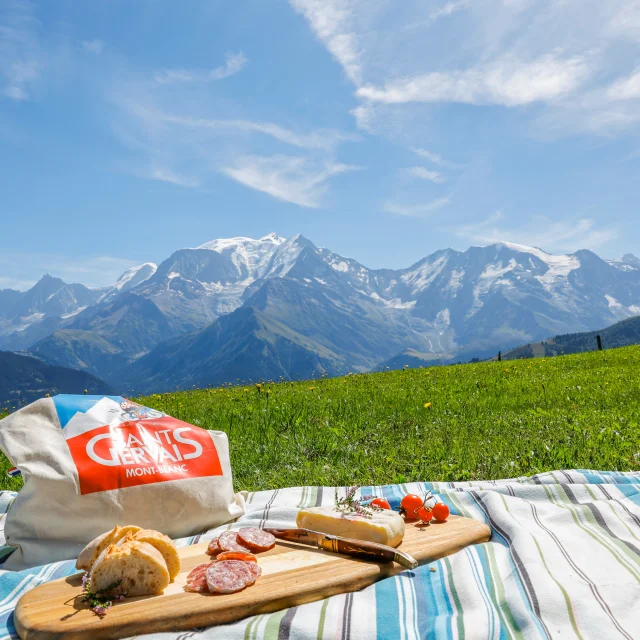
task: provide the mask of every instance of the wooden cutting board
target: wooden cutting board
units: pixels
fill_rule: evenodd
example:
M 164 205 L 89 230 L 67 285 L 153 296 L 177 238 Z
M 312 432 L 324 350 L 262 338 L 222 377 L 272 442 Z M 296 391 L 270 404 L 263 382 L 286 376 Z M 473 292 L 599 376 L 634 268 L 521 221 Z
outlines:
M 393 563 L 380 564 L 330 553 L 293 543 L 278 541 L 275 548 L 258 556 L 263 573 L 254 585 L 240 592 L 226 595 L 206 595 L 184 591 L 186 576 L 195 566 L 209 560 L 205 552 L 208 544 L 199 544 L 180 549 L 181 573 L 162 595 L 129 598 L 114 604 L 102 620 L 80 602 L 82 573 L 41 585 L 28 592 L 19 600 L 15 612 L 16 629 L 23 640 L 117 639 L 145 633 L 184 630 L 231 622 L 253 615 L 272 612 L 325 598 L 336 594 L 355 591 L 405 570 L 400 565 Z M 414 556 L 421 564 L 452 554 L 468 545 L 487 541 L 490 537 L 490 527 L 477 521 L 462 517 L 451 516 L 447 522 L 421 526 L 408 523 L 404 539 L 399 548 Z

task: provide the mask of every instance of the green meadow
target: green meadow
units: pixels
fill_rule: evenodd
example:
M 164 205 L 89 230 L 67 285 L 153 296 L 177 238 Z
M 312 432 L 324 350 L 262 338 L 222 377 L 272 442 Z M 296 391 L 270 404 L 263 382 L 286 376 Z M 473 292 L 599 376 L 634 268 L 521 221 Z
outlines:
M 393 371 L 292 383 L 284 382 L 180 392 L 137 398 L 138 402 L 163 411 L 191 424 L 228 433 L 236 489 L 254 490 L 301 485 L 385 484 L 417 480 L 445 481 L 491 479 L 528 475 L 554 469 L 579 468 L 640 471 L 640 345 L 619 349 L 570 356 Z M 1 473 L 0 488 L 17 490 L 21 483 Z M 2 468 L 11 466 L 2 457 Z

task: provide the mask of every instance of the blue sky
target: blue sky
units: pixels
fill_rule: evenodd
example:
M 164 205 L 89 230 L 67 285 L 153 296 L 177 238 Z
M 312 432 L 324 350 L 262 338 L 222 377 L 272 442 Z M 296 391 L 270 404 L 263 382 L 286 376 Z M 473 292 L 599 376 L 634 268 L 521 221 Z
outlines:
M 611 259 L 628 252 L 639 253 L 640 223 L 640 0 L 402 0 L 246 0 L 242 2 L 137 0 L 49 1 L 1 0 L 0 17 L 0 287 L 26 288 L 45 272 L 94 286 L 111 283 L 125 268 L 146 261 L 161 261 L 177 248 L 195 246 L 218 237 L 304 234 L 317 244 L 375 267 L 404 267 L 435 250 L 509 240 L 561 253 L 587 247 Z

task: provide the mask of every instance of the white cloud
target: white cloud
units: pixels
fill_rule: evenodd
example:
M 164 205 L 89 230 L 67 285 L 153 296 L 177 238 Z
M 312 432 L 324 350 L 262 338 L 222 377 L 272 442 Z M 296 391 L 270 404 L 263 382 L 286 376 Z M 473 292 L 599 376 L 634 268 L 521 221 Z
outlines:
M 14 100 L 21 101 L 29 99 L 31 90 L 33 86 L 39 78 L 45 65 L 46 56 L 39 41 L 40 24 L 33 14 L 31 5 L 27 2 L 17 1 L 7 3 L 0 7 L 0 84 L 0 94 Z
M 144 176 L 151 179 L 169 183 L 175 185 L 190 188 L 194 188 L 200 186 L 201 182 L 197 177 L 192 177 L 184 175 L 165 167 L 156 166 L 141 174 Z
M 444 167 L 453 169 L 460 168 L 460 165 L 449 161 L 445 159 L 440 155 L 425 149 L 419 148 L 413 148 L 412 151 L 417 155 L 428 160 L 434 164 Z
M 640 99 L 640 71 L 638 71 L 625 78 L 620 78 L 611 85 L 607 91 L 608 97 L 612 100 L 621 100 Z
M 353 3 L 348 0 L 289 0 L 292 7 L 306 18 L 318 39 L 323 43 L 334 58 L 339 62 L 348 78 L 357 85 L 361 82 L 361 54 L 358 36 L 351 28 Z
M 119 79 L 110 92 L 111 100 L 118 108 L 111 122 L 113 131 L 131 151 L 131 161 L 126 170 L 135 175 L 188 188 L 207 188 L 215 173 L 222 173 L 247 187 L 305 207 L 320 207 L 331 176 L 355 169 L 336 160 L 337 149 L 344 142 L 361 140 L 361 135 L 330 129 L 299 129 L 272 122 L 240 117 L 214 117 L 218 113 L 247 113 L 247 107 L 230 108 L 227 100 L 221 100 L 206 87 L 196 83 L 190 88 L 188 101 L 165 83 L 136 76 Z M 295 158 L 290 155 L 291 146 L 299 151 Z
M 18 101 L 27 100 L 28 98 L 27 94 L 23 88 L 16 86 L 9 86 L 4 89 L 4 94 L 5 96 Z
M 363 131 L 369 132 L 373 132 L 373 126 L 375 118 L 375 113 L 373 105 L 369 103 L 364 103 L 350 110 L 350 114 L 355 118 L 357 128 Z
M 400 170 L 411 177 L 429 181 L 436 183 L 442 183 L 446 181 L 446 178 L 440 173 L 436 171 L 432 171 L 420 166 L 416 166 Z
M 415 205 L 407 205 L 395 202 L 388 202 L 384 204 L 384 210 L 389 213 L 411 217 L 424 217 L 437 210 L 450 204 L 452 198 L 447 196 L 423 204 Z
M 458 0 L 456 1 L 451 1 L 434 10 L 429 14 L 428 23 L 432 23 L 442 18 L 451 16 L 455 13 L 469 7 L 469 0 Z
M 149 121 L 170 124 L 192 129 L 197 129 L 220 135 L 259 133 L 270 137 L 278 141 L 301 148 L 311 150 L 332 150 L 339 144 L 346 141 L 359 141 L 358 136 L 333 130 L 316 130 L 309 133 L 299 133 L 274 123 L 234 119 L 213 119 L 171 114 L 158 111 L 151 112 L 147 111 L 146 115 Z
M 103 52 L 104 48 L 104 41 L 97 39 L 86 41 L 82 41 L 82 46 L 84 50 L 95 55 L 99 55 Z
M 522 111 L 525 122 L 544 134 L 565 135 L 576 131 L 610 135 L 634 128 L 640 121 L 633 113 L 640 111 L 640 105 L 620 106 L 621 100 L 636 100 L 636 82 L 626 86 L 623 79 L 611 86 L 612 78 L 628 78 L 640 55 L 640 0 L 487 0 L 481 3 L 468 0 L 442 0 L 438 2 L 383 0 L 289 0 L 294 9 L 306 18 L 312 30 L 355 85 L 355 95 L 359 102 L 349 110 L 360 130 L 382 134 L 394 139 L 415 138 L 420 126 L 431 124 L 438 104 L 494 105 Z M 433 105 L 432 109 L 411 109 L 405 105 Z M 534 104 L 537 109 L 521 109 Z
M 160 84 L 193 83 L 205 83 L 224 79 L 233 75 L 241 71 L 247 65 L 247 59 L 242 52 L 227 52 L 225 55 L 225 64 L 210 70 L 171 69 L 156 73 L 154 77 L 156 82 Z
M 370 101 L 397 104 L 411 102 L 456 102 L 474 104 L 493 104 L 509 106 L 523 105 L 539 101 L 549 101 L 568 94 L 577 89 L 588 76 L 589 69 L 586 58 L 578 56 L 563 58 L 548 54 L 531 61 L 522 61 L 510 56 L 505 56 L 486 65 L 458 71 L 425 73 L 389 82 L 381 87 L 370 85 L 363 86 L 356 92 L 358 96 Z
M 585 218 L 563 221 L 554 221 L 544 216 L 535 216 L 525 225 L 516 227 L 507 224 L 507 217 L 499 211 L 480 222 L 456 227 L 453 231 L 457 236 L 478 244 L 491 244 L 501 242 L 510 242 L 537 247 L 549 252 L 571 252 L 581 249 L 595 250 L 616 238 L 618 234 L 614 228 L 598 228 L 593 219 Z
M 280 200 L 311 208 L 319 208 L 327 188 L 328 178 L 342 173 L 359 169 L 359 167 L 332 162 L 320 163 L 312 162 L 305 158 L 280 155 L 266 157 L 250 155 L 237 158 L 232 165 L 222 167 L 221 172 L 236 181 L 252 189 L 266 193 Z

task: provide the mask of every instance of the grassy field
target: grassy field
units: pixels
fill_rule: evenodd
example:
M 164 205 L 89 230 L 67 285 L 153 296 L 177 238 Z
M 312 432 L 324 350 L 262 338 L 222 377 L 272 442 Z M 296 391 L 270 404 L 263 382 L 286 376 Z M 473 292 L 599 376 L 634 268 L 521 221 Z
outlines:
M 254 490 L 299 485 L 381 484 L 417 480 L 447 481 L 510 477 L 563 468 L 583 468 L 640 471 L 640 346 L 562 357 L 396 371 L 305 382 L 200 390 L 143 397 L 137 401 L 204 428 L 222 430 L 228 434 L 236 489 Z M 18 488 L 20 483 L 1 474 L 1 488 Z

